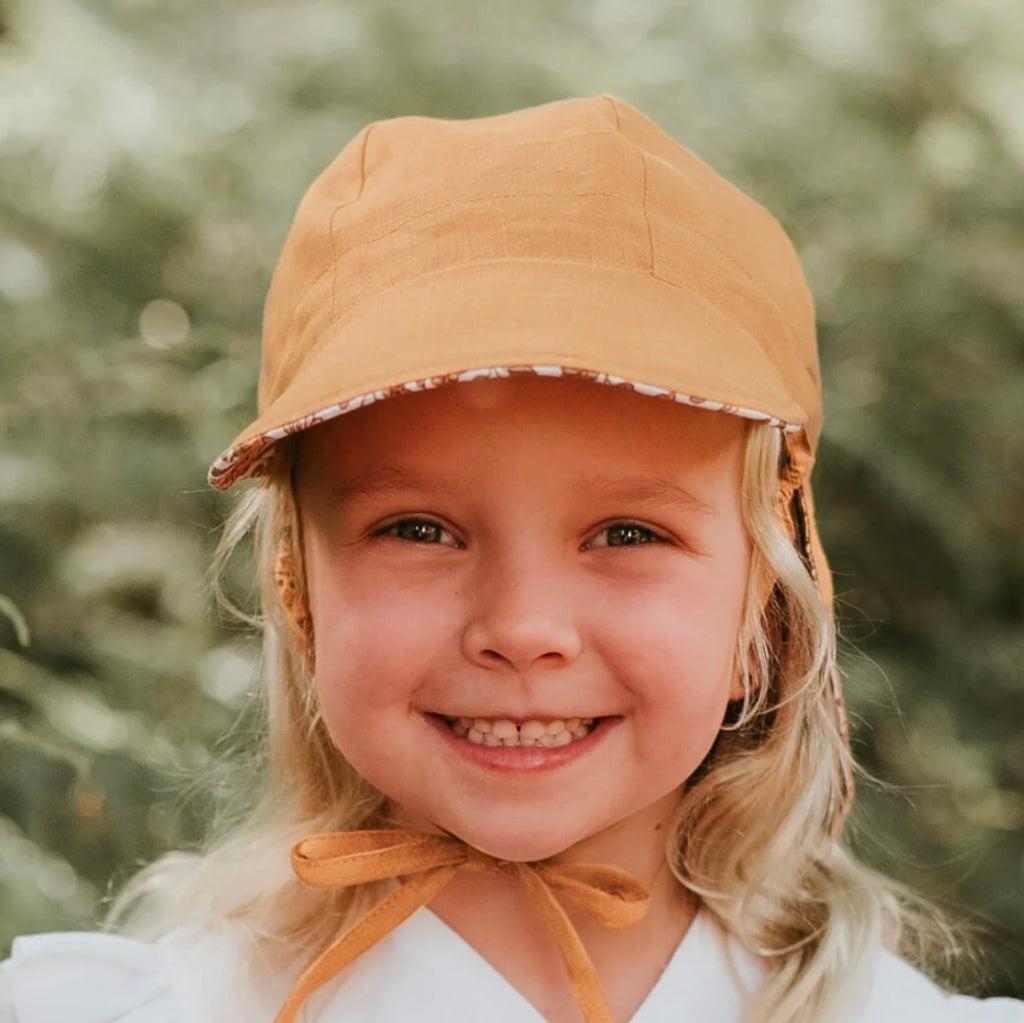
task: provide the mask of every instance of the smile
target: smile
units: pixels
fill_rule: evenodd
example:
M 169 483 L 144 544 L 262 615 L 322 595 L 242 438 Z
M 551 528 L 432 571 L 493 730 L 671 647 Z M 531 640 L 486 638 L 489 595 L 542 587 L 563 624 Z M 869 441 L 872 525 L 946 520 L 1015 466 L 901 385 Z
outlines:
M 598 719 L 591 717 L 546 720 L 528 719 L 518 723 L 508 718 L 492 718 L 445 717 L 444 721 L 455 735 L 477 745 L 485 746 L 558 748 L 580 740 L 589 735 Z

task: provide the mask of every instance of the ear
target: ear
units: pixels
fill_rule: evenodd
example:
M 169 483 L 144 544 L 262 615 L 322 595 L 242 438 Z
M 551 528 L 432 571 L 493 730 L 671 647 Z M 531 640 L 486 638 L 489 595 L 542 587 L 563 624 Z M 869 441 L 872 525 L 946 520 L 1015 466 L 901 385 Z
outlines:
M 743 702 L 746 694 L 746 687 L 745 678 L 753 683 L 753 674 L 750 670 L 751 654 L 748 646 L 740 647 L 738 642 L 733 664 L 732 676 L 728 692 L 728 702 L 731 704 Z M 740 637 L 745 631 L 741 629 Z
M 733 678 L 729 690 L 729 703 L 742 702 L 745 694 L 742 673 L 738 668 L 733 674 Z

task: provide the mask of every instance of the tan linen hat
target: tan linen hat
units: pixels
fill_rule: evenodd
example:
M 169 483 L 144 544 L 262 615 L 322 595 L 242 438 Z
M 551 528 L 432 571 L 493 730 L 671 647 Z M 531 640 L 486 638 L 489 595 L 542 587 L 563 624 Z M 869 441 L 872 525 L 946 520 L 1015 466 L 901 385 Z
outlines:
M 212 465 L 209 481 L 218 489 L 266 472 L 280 440 L 354 409 L 402 393 L 480 377 L 516 374 L 573 375 L 775 425 L 785 433 L 788 464 L 783 480 L 788 527 L 829 608 L 832 583 L 814 522 L 809 478 L 823 417 L 813 302 L 792 243 L 773 216 L 625 101 L 604 95 L 563 100 L 494 116 L 460 120 L 407 116 L 372 123 L 358 133 L 312 184 L 302 200 L 275 270 L 265 306 L 258 417 Z M 837 681 L 834 693 L 841 729 L 846 728 Z

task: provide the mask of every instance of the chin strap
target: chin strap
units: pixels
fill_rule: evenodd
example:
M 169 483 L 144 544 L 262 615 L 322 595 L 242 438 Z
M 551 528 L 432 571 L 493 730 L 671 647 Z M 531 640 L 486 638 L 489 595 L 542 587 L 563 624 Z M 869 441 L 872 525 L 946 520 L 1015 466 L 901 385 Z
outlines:
M 547 861 L 523 863 L 500 860 L 474 849 L 457 838 L 406 831 L 378 830 L 315 835 L 299 841 L 292 849 L 292 867 L 305 885 L 316 888 L 344 887 L 404 877 L 402 886 L 351 926 L 303 972 L 273 1023 L 292 1023 L 309 995 L 433 898 L 461 868 L 506 874 L 519 880 L 533 900 L 559 946 L 573 992 L 587 1023 L 614 1023 L 592 963 L 572 923 L 555 895 L 565 895 L 606 927 L 623 928 L 637 924 L 647 911 L 648 893 L 634 876 L 615 867 Z

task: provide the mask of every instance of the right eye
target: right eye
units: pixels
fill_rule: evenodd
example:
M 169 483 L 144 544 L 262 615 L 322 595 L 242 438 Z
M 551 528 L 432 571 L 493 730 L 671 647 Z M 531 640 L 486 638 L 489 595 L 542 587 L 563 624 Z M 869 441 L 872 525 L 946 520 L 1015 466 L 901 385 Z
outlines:
M 450 531 L 440 524 L 432 520 L 419 518 L 409 518 L 396 521 L 378 531 L 375 535 L 380 536 L 391 536 L 407 542 L 419 544 L 446 544 L 450 546 L 461 546 Z

